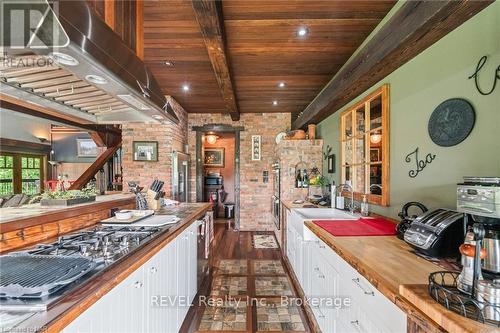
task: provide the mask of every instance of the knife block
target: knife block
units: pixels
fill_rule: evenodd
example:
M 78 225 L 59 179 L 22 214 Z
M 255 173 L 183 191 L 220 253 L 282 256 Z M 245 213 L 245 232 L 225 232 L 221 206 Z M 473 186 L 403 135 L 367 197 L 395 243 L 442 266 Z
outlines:
M 148 208 L 151 209 L 156 210 L 160 209 L 161 206 L 159 198 L 157 201 L 155 198 L 156 197 L 158 193 L 149 189 L 148 190 L 146 194 L 146 199 L 148 204 Z

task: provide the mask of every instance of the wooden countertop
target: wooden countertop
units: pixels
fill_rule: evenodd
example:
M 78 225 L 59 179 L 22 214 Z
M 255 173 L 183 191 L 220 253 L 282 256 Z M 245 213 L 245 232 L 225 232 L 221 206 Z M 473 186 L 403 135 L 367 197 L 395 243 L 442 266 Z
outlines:
M 102 195 L 96 197 L 96 201 L 74 205 L 66 207 L 56 206 L 42 206 L 39 204 L 30 204 L 17 207 L 0 208 L 0 231 L 2 233 L 18 229 L 51 222 L 83 214 L 92 212 L 96 210 L 114 206 L 122 205 L 135 202 L 135 195 L 128 193 L 120 193 L 122 194 Z
M 471 319 L 467 319 L 452 311 L 446 309 L 440 304 L 435 301 L 428 293 L 427 285 L 417 284 L 419 285 L 404 285 L 400 286 L 400 294 L 423 313 L 449 332 L 454 333 L 488 333 L 499 332 L 500 328 L 496 328 L 488 325 L 482 324 Z
M 37 313 L 14 328 L 18 331 L 33 331 L 35 327 L 37 331 L 50 332 L 59 332 L 83 312 L 157 253 L 198 218 L 211 208 L 211 203 L 185 203 L 174 207 L 164 208 L 160 209 L 156 214 L 174 214 L 180 217 L 181 221 L 171 226 L 163 231 L 157 236 L 129 256 L 124 260 L 115 264 L 101 274 L 95 276 L 82 284 L 60 299 L 56 304 L 46 311 Z
M 433 300 L 428 294 L 427 290 L 429 274 L 436 271 L 442 271 L 442 268 L 414 254 L 410 246 L 403 241 L 394 236 L 344 237 L 335 237 L 330 234 L 310 221 L 306 221 L 304 224 L 377 288 L 384 295 L 410 315 L 415 315 L 416 309 L 445 330 L 451 332 L 479 332 L 483 333 L 499 332 L 499 330 L 463 317 L 448 310 Z M 411 304 L 415 309 L 411 308 L 407 304 Z
M 394 236 L 341 237 L 335 237 L 330 234 L 310 221 L 306 221 L 305 225 L 334 250 L 340 256 L 345 260 L 366 278 L 380 291 L 393 302 L 396 303 L 396 299 L 399 295 L 399 286 L 406 284 L 427 284 L 429 274 L 435 271 L 443 270 L 440 267 L 416 255 L 412 252 L 411 247 Z

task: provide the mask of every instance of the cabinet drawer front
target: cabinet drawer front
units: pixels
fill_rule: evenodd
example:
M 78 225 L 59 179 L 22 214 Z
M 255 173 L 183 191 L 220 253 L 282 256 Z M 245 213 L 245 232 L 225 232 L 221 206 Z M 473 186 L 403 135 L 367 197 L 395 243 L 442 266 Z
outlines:
M 353 303 L 360 307 L 360 311 L 366 315 L 365 321 L 372 322 L 376 327 L 383 328 L 385 332 L 406 332 L 406 314 L 372 285 L 369 281 L 345 261 L 340 262 L 340 273 L 343 279 L 343 289 L 349 292 Z
M 339 271 L 339 260 L 341 260 L 329 246 L 319 238 L 316 235 L 311 241 L 313 245 L 312 248 L 312 253 L 315 254 L 319 254 L 331 267 L 337 271 Z
M 343 322 L 342 325 L 352 331 L 368 332 L 380 330 L 383 332 L 389 332 L 393 333 L 406 332 L 406 314 L 380 292 L 364 277 L 318 237 L 314 235 L 312 239 L 311 256 L 316 258 L 316 264 L 322 272 L 330 269 L 330 272 L 336 272 L 339 277 L 335 284 L 337 289 L 336 295 L 342 297 L 349 297 L 354 307 L 359 307 L 358 311 L 353 311 L 350 315 L 356 314 L 359 318 L 363 317 L 364 319 L 356 319 L 355 316 L 349 316 L 352 320 Z M 322 283 L 317 279 L 311 279 L 312 285 Z M 324 293 L 329 295 L 330 290 L 319 287 Z M 359 320 L 358 326 L 350 322 Z

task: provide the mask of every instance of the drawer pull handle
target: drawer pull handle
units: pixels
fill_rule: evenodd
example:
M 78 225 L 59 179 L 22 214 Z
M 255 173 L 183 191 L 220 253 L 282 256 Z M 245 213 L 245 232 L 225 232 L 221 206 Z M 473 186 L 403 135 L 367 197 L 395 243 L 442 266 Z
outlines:
M 319 313 L 318 317 L 322 319 L 325 319 L 326 317 L 321 310 L 319 306 L 318 305 L 317 309 Z
M 133 285 L 133 287 L 137 289 L 142 288 L 143 284 L 142 282 L 138 281 L 136 281 Z
M 315 267 L 314 270 L 315 271 L 319 271 L 319 267 Z
M 321 274 L 318 274 L 318 278 L 323 279 L 325 279 L 325 275 Z
M 350 321 L 350 324 L 355 328 L 357 332 L 361 332 L 360 329 L 360 327 L 359 320 L 352 320 L 354 321 Z
M 368 295 L 375 296 L 374 291 L 368 291 L 364 289 L 361 285 L 360 280 L 359 278 L 353 278 L 352 280 L 364 293 L 364 294 Z
M 151 267 L 150 270 L 151 273 L 153 274 L 157 273 L 158 269 L 155 267 Z

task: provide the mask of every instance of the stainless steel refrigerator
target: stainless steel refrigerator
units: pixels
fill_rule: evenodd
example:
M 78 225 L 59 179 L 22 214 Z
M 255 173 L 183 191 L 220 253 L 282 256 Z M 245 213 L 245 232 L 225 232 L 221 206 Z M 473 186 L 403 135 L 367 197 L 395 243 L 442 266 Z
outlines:
M 189 202 L 189 183 L 188 179 L 189 171 L 189 163 L 190 155 L 184 153 L 178 152 L 172 152 L 172 193 L 173 199 L 182 202 Z

